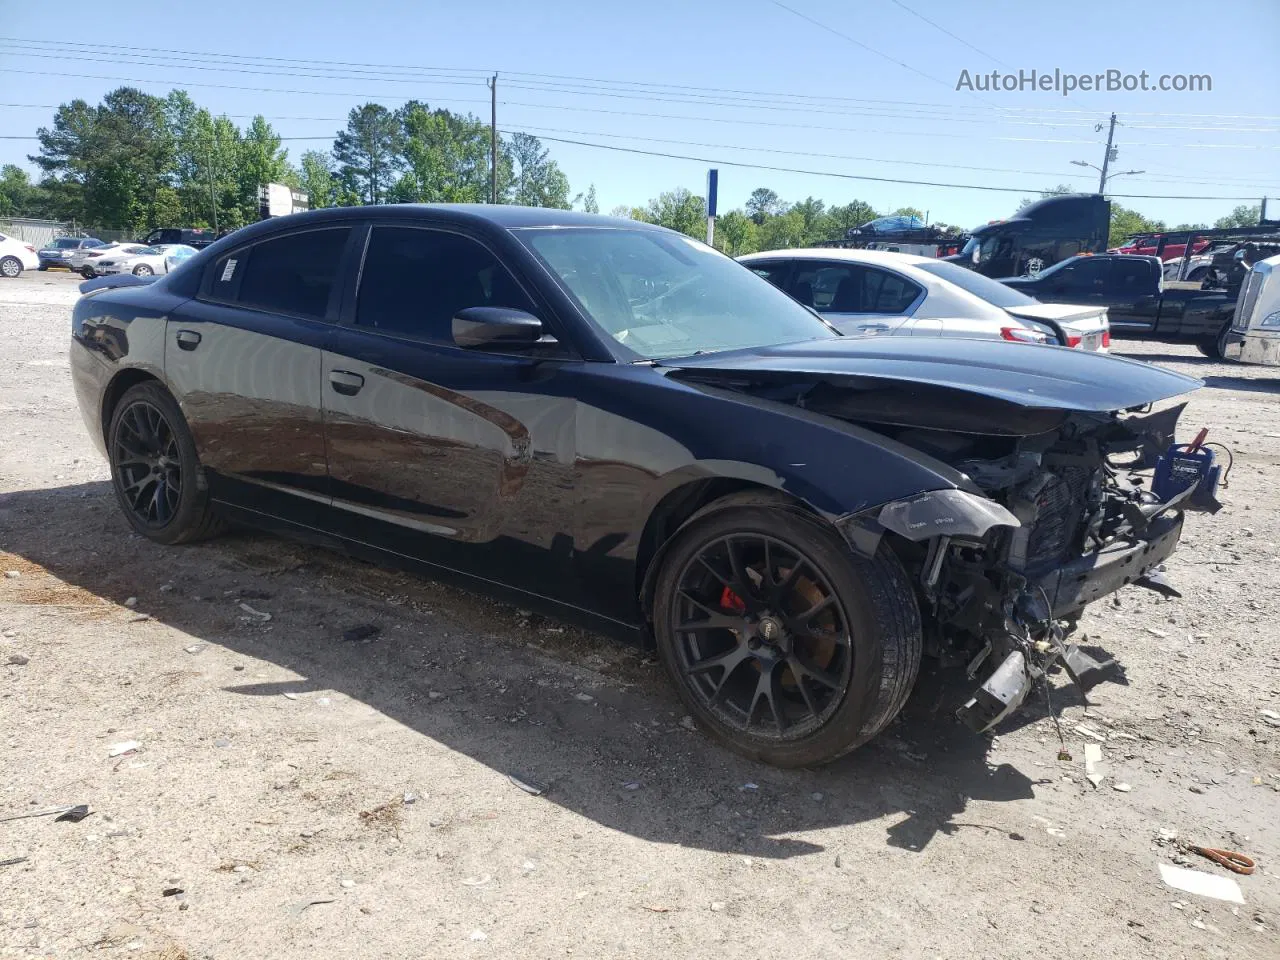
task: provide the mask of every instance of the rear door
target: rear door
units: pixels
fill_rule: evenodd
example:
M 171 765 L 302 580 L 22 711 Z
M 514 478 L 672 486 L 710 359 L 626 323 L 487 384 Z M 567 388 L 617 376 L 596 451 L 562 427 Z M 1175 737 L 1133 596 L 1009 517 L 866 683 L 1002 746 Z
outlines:
M 523 584 L 538 594 L 571 603 L 582 603 L 572 566 L 576 497 L 575 426 L 577 407 L 569 377 L 582 363 L 558 344 L 502 349 L 461 349 L 452 342 L 452 316 L 468 306 L 508 306 L 530 311 L 549 324 L 550 313 L 480 240 L 450 228 L 401 222 L 372 225 L 359 270 L 358 287 L 323 358 L 322 384 L 335 531 L 348 537 L 441 567 L 498 582 Z
M 321 406 L 322 348 L 336 321 L 342 296 L 341 264 L 354 235 L 351 225 L 343 224 L 276 234 L 221 256 L 207 268 L 198 296 L 174 311 L 167 324 L 165 357 L 167 375 L 193 433 L 214 499 L 309 527 L 324 527 L 329 499 Z
M 895 272 L 866 264 L 837 261 L 805 261 L 796 261 L 788 291 L 794 298 L 812 306 L 843 333 L 856 336 L 885 335 L 908 331 L 901 328 L 924 297 L 924 290 L 919 285 Z

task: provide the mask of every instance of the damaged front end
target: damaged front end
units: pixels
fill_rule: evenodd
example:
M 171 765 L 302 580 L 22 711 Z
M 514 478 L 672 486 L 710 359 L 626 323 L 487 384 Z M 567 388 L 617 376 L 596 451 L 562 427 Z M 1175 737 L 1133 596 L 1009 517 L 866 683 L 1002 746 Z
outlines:
M 869 433 L 899 452 L 936 466 L 937 486 L 889 503 L 854 507 L 837 521 L 853 551 L 869 557 L 886 540 L 915 577 L 926 632 L 925 649 L 985 680 L 960 713 L 968 726 L 985 731 L 1015 709 L 1057 662 L 1086 687 L 1105 667 L 1065 641 L 1085 606 L 1131 583 L 1176 595 L 1159 573 L 1178 543 L 1186 510 L 1216 510 L 1217 470 L 1201 436 L 1188 446 L 1175 446 L 1175 431 L 1185 403 L 1152 412 L 1152 405 L 1191 392 L 1202 383 L 1152 364 L 1049 347 L 1016 347 L 980 341 L 898 337 L 782 345 L 747 354 L 686 358 L 672 374 L 682 380 L 845 422 L 864 444 Z
M 1055 663 L 1061 662 L 1072 679 L 1086 689 L 1112 664 L 1098 662 L 1065 639 L 1085 606 L 1131 583 L 1176 595 L 1159 574 L 1162 562 L 1177 548 L 1186 509 L 1217 509 L 1217 502 L 1197 483 L 1187 483 L 1171 495 L 1152 491 L 1155 468 L 1167 454 L 1183 405 L 1153 415 L 1073 413 L 1050 432 L 1004 440 L 919 429 L 896 431 L 896 439 L 944 459 L 967 476 L 980 493 L 945 489 L 887 505 L 856 522 L 896 535 L 917 576 L 935 653 L 964 662 L 970 677 L 991 672 L 959 714 L 976 731 L 988 730 L 1017 708 Z

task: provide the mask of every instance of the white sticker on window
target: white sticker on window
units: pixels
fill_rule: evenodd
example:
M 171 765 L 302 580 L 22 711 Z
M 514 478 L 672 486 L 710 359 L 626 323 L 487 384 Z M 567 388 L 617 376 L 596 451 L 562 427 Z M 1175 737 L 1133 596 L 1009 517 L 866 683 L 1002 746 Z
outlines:
M 229 282 L 233 276 L 238 261 L 235 259 L 229 259 L 226 263 L 223 271 L 221 275 L 220 282 Z

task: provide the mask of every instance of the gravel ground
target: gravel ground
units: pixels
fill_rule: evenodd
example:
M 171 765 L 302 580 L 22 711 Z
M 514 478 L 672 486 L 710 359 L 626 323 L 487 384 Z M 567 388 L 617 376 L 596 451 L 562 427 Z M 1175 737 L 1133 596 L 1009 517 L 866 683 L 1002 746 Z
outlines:
M 1275 372 L 1208 362 L 1186 347 L 1120 343 L 1117 350 L 1204 378 L 1183 424 L 1205 424 L 1236 452 L 1225 511 L 1192 518 L 1168 575 L 1186 596 L 1168 601 L 1132 587 L 1090 613 L 1081 629 L 1125 665 L 1120 681 L 1095 688 L 1088 709 L 1058 677 L 1055 695 L 1074 761 L 1064 762 L 1043 705 L 1030 704 L 991 740 L 969 735 L 949 715 L 965 686 L 927 672 L 901 720 L 868 747 L 823 771 L 781 772 L 728 755 L 688 728 L 656 665 L 628 647 L 453 589 L 266 536 L 238 534 L 193 547 L 165 549 L 130 534 L 75 407 L 65 358 L 76 277 L 33 273 L 0 285 L 0 673 L 0 817 L 87 802 L 93 814 L 79 823 L 43 817 L 0 823 L 0 875 L 0 957 L 292 958 L 849 956 L 1109 958 L 1280 957 L 1280 731 L 1261 712 L 1280 711 L 1276 578 L 1280 539 L 1274 484 L 1280 451 Z M 1237 906 L 1164 886 L 1157 867 L 1182 855 L 1159 834 L 1245 852 L 1259 861 Z M 1084 746 L 1100 745 L 1104 779 L 1096 789 L 1084 778 Z M 381 628 L 375 637 L 346 642 L 342 632 L 365 623 Z M 542 797 L 522 791 L 511 775 L 549 786 Z M 1191 867 L 1224 878 L 1227 871 L 1193 854 Z

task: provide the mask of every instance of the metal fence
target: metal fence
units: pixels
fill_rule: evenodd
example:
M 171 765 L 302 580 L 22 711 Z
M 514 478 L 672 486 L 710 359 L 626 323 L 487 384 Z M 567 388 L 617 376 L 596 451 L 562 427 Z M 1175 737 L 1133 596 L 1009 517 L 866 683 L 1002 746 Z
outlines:
M 0 234 L 10 236 L 39 248 L 59 237 L 68 236 L 88 236 L 107 241 L 122 241 L 134 239 L 134 231 L 86 227 L 73 221 L 69 222 L 28 218 L 0 218 Z

